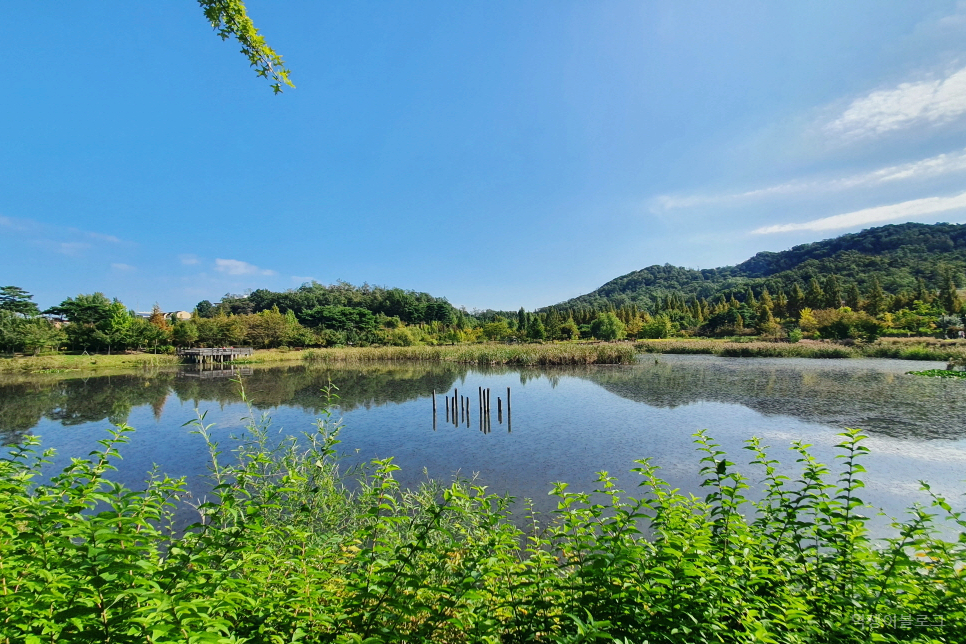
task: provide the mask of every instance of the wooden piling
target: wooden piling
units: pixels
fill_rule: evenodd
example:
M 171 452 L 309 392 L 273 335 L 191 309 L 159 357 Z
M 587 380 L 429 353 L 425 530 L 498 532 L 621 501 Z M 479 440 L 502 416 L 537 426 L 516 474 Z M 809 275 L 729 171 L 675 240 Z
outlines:
M 510 387 L 507 387 L 507 404 L 506 408 L 507 412 L 507 423 L 508 433 L 512 432 L 511 427 L 511 404 L 510 391 Z
M 445 398 L 446 418 L 446 422 L 449 422 L 450 418 L 450 405 L 449 398 L 447 395 Z

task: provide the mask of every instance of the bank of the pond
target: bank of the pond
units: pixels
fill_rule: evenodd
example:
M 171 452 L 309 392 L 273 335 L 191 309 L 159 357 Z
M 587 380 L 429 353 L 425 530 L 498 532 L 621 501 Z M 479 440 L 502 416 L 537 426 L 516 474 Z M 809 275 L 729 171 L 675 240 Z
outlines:
M 966 359 L 966 345 L 963 341 L 911 338 L 907 339 L 882 339 L 870 344 L 843 344 L 826 341 L 814 341 L 804 340 L 798 343 L 759 341 L 742 342 L 710 339 L 651 340 L 639 341 L 634 346 L 639 353 L 669 354 L 702 354 L 726 357 L 840 358 L 882 358 L 933 361 L 948 361 L 956 359 Z
M 925 339 L 921 338 L 882 339 L 870 344 L 841 344 L 836 342 L 803 340 L 797 343 L 755 340 L 747 341 L 682 338 L 675 339 L 616 342 L 568 342 L 537 344 L 510 344 L 494 343 L 434 346 L 382 347 L 348 347 L 299 350 L 286 348 L 256 350 L 250 358 L 239 360 L 233 364 L 264 364 L 294 362 L 319 363 L 340 363 L 386 361 L 415 361 L 446 362 L 481 365 L 539 366 L 606 364 L 631 364 L 638 353 L 665 354 L 701 354 L 729 357 L 845 358 L 882 358 L 935 361 L 966 360 L 966 341 Z M 144 353 L 108 355 L 96 354 L 60 354 L 0 358 L 0 373 L 59 373 L 138 369 L 179 365 L 179 356 Z
M 37 356 L 23 356 L 0 358 L 0 373 L 60 373 L 139 369 L 147 367 L 173 366 L 179 364 L 179 357 L 171 355 L 142 353 L 105 355 L 97 354 L 57 354 Z
M 417 360 L 420 361 L 449 362 L 484 365 L 548 366 L 553 365 L 622 364 L 634 363 L 635 351 L 632 342 L 585 344 L 576 343 L 507 345 L 503 344 L 457 345 L 449 346 L 376 347 L 308 350 L 302 354 L 306 361 L 331 362 Z
M 386 361 L 416 361 L 443 362 L 484 365 L 540 366 L 606 364 L 629 364 L 635 361 L 635 349 L 631 342 L 610 343 L 560 343 L 511 345 L 494 343 L 462 345 L 392 347 L 353 347 L 298 350 L 288 349 L 256 350 L 252 356 L 234 361 L 235 365 L 295 362 L 318 363 L 340 363 Z M 0 372 L 47 373 L 117 369 L 133 369 L 155 366 L 177 365 L 180 361 L 178 356 L 146 354 L 86 355 L 55 354 L 43 356 L 26 356 L 0 359 Z

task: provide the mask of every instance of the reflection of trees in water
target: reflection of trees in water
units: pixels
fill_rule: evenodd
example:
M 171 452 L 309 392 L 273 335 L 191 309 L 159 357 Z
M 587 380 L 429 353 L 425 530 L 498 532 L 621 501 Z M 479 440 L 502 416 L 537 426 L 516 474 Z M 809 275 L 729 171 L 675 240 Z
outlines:
M 125 423 L 133 407 L 149 404 L 159 411 L 170 392 L 170 384 L 174 379 L 174 374 L 169 372 L 148 373 L 65 379 L 40 378 L 35 380 L 23 379 L 12 383 L 0 385 L 0 438 L 6 444 L 15 442 L 44 418 L 70 426 L 107 419 L 113 423 Z
M 338 406 L 344 410 L 381 405 L 390 402 L 399 403 L 430 395 L 434 389 L 440 394 L 452 387 L 458 378 L 465 376 L 467 369 L 456 365 L 395 364 L 386 366 L 368 364 L 359 369 L 292 366 L 257 369 L 243 379 L 246 394 L 256 408 L 265 409 L 282 405 L 295 406 L 316 414 L 325 406 L 325 397 L 322 391 L 330 382 L 338 388 Z M 223 404 L 238 402 L 241 398 L 238 384 L 227 379 L 207 380 L 180 378 L 171 386 L 181 400 L 206 401 L 216 401 Z
M 859 427 L 868 431 L 901 438 L 937 438 L 956 439 L 966 437 L 966 383 L 912 376 L 869 369 L 826 369 L 811 365 L 800 368 L 756 363 L 707 363 L 703 364 L 673 363 L 646 364 L 629 369 L 589 369 L 581 376 L 624 398 L 657 407 L 670 408 L 705 401 L 739 404 L 765 414 L 789 415 L 805 421 L 824 423 L 839 427 Z
M 755 362 L 663 362 L 630 366 L 572 366 L 548 368 L 474 367 L 472 373 L 482 375 L 518 374 L 522 383 L 546 377 L 553 387 L 564 376 L 586 379 L 623 398 L 667 409 L 703 401 L 739 404 L 766 414 L 780 414 L 839 427 L 860 427 L 871 432 L 900 437 L 937 438 L 964 438 L 966 429 L 966 382 L 931 379 L 861 368 L 824 368 L 816 364 L 794 367 Z M 149 404 L 158 418 L 169 394 L 200 407 L 212 402 L 224 405 L 241 401 L 239 386 L 229 378 L 179 377 L 179 371 L 159 371 L 85 378 L 20 377 L 0 383 L 0 441 L 14 443 L 44 418 L 69 426 L 101 421 L 125 422 L 133 408 Z M 243 378 L 246 391 L 256 408 L 266 409 L 287 404 L 317 415 L 326 402 L 321 391 L 330 381 L 339 387 L 337 405 L 345 411 L 413 400 L 430 395 L 434 389 L 442 397 L 470 373 L 470 369 L 460 365 L 431 363 L 368 363 L 357 368 L 296 365 L 255 369 Z
M 168 396 L 173 392 L 181 401 L 190 400 L 197 406 L 214 401 L 222 405 L 240 402 L 241 394 L 238 383 L 229 378 L 181 378 L 176 370 L 147 374 L 61 379 L 42 378 L 21 380 L 0 386 L 0 438 L 6 444 L 14 443 L 44 418 L 69 426 L 105 420 L 115 423 L 126 422 L 132 409 L 142 405 L 150 405 L 158 418 Z M 331 382 L 337 386 L 338 406 L 346 411 L 361 407 L 369 408 L 391 402 L 399 403 L 430 395 L 434 389 L 441 394 L 451 389 L 459 378 L 465 377 L 467 368 L 456 365 L 393 364 L 389 365 L 366 365 L 363 369 L 286 367 L 256 369 L 244 378 L 245 392 L 256 408 L 265 409 L 282 405 L 295 406 L 316 414 L 326 405 L 322 390 Z

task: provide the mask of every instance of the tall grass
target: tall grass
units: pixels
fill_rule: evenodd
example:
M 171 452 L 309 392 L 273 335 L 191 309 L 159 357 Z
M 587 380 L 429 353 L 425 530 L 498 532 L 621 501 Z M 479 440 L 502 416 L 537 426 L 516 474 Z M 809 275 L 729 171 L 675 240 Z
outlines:
M 108 475 L 131 428 L 118 427 L 89 458 L 79 458 L 47 483 L 38 483 L 46 458 L 33 439 L 0 462 L 0 642 L 306 642 L 373 643 L 382 642 L 755 642 L 962 642 L 966 636 L 966 516 L 926 487 L 932 507 L 914 506 L 886 540 L 874 541 L 865 529 L 868 511 L 860 499 L 864 436 L 854 429 L 841 434 L 837 472 L 814 460 L 803 443 L 792 447 L 804 472 L 795 480 L 785 478 L 758 439 L 746 443 L 763 488 L 762 501 L 745 498 L 749 482 L 704 431 L 695 436 L 708 495 L 703 499 L 671 489 L 650 460 L 637 461 L 635 492 L 625 492 L 614 477 L 602 471 L 594 494 L 571 492 L 563 482 L 553 486 L 558 508 L 545 524 L 531 512 L 524 531 L 509 522 L 509 500 L 464 481 L 405 490 L 396 483 L 392 459 L 373 461 L 368 469 L 350 475 L 340 469 L 336 452 L 338 428 L 325 419 L 301 440 L 270 441 L 265 423 L 253 421 L 229 458 L 211 439 L 202 417 L 195 427 L 209 446 L 214 493 L 196 505 L 199 520 L 185 531 L 174 526 L 174 508 L 187 497 L 185 481 L 152 474 L 143 491 L 131 491 L 109 481 Z M 947 541 L 935 535 L 937 514 L 954 525 L 960 539 Z
M 352 362 L 406 360 L 465 363 L 483 365 L 519 365 L 523 366 L 552 365 L 617 364 L 634 363 L 634 346 L 630 343 L 568 344 L 530 344 L 516 345 L 494 344 L 439 346 L 379 347 L 329 349 L 317 349 L 303 352 L 303 359 L 312 362 Z
M 643 353 L 688 354 L 705 354 L 729 357 L 791 357 L 814 358 L 843 358 L 858 357 L 862 355 L 855 348 L 836 344 L 816 343 L 740 342 L 726 342 L 711 340 L 683 340 L 681 341 L 650 341 L 637 343 L 635 347 Z
M 946 343 L 925 341 L 920 339 L 916 342 L 897 342 L 893 340 L 880 340 L 874 343 L 845 345 L 829 342 L 804 342 L 794 343 L 772 342 L 735 342 L 693 339 L 689 340 L 648 341 L 635 343 L 635 348 L 641 353 L 687 354 L 704 354 L 731 357 L 791 357 L 814 358 L 855 358 L 866 357 L 914 360 L 943 361 L 966 357 L 966 347 L 956 343 Z

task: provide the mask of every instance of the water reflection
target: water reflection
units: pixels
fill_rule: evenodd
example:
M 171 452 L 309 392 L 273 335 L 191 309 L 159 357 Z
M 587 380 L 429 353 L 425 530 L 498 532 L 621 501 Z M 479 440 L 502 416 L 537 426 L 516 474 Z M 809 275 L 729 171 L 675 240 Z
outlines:
M 150 405 L 157 420 L 170 396 L 199 408 L 212 402 L 222 406 L 242 401 L 237 378 L 241 376 L 247 396 L 256 409 L 267 410 L 282 406 L 295 407 L 311 414 L 318 414 L 327 402 L 320 392 L 331 384 L 335 384 L 336 405 L 344 411 L 409 401 L 451 388 L 458 379 L 466 377 L 466 367 L 448 365 L 438 366 L 388 364 L 368 365 L 362 369 L 307 368 L 301 365 L 266 368 L 249 367 L 218 370 L 183 369 L 147 371 L 134 374 L 66 378 L 62 375 L 0 376 L 0 436 L 5 444 L 14 443 L 44 419 L 68 426 L 104 421 L 115 424 L 127 422 L 133 408 Z
M 926 474 L 936 490 L 952 498 L 961 495 L 966 446 L 966 382 L 907 376 L 904 371 L 933 365 L 898 361 L 731 359 L 703 356 L 647 356 L 640 364 L 543 369 L 481 368 L 429 363 L 381 363 L 354 367 L 254 366 L 232 371 L 155 370 L 132 374 L 84 377 L 67 375 L 0 376 L 0 436 L 7 444 L 34 430 L 57 452 L 52 471 L 89 452 L 105 434 L 105 424 L 127 422 L 137 428 L 116 474 L 124 484 L 136 487 L 155 463 L 172 476 L 204 474 L 208 457 L 202 441 L 182 426 L 196 408 L 207 412 L 217 437 L 230 451 L 230 435 L 244 430 L 245 407 L 235 377 L 240 375 L 254 408 L 270 413 L 274 427 L 293 434 L 308 429 L 327 403 L 320 391 L 331 382 L 338 385 L 337 414 L 346 417 L 342 445 L 351 463 L 393 456 L 401 467 L 399 482 L 410 486 L 426 477 L 475 476 L 492 491 L 533 498 L 543 511 L 552 503 L 547 494 L 552 481 L 569 481 L 575 490 L 589 489 L 596 471 L 607 470 L 632 483 L 633 460 L 652 456 L 672 485 L 703 496 L 691 433 L 706 427 L 736 461 L 744 462 L 743 441 L 756 434 L 775 446 L 774 454 L 794 468 L 794 458 L 782 457 L 781 450 L 796 438 L 815 444 L 817 459 L 834 463 L 835 433 L 845 426 L 861 427 L 872 436 L 866 499 L 896 514 L 920 497 L 917 481 Z M 491 389 L 490 414 L 480 415 L 481 388 Z M 512 389 L 512 433 L 503 395 Z M 453 394 L 470 400 L 468 407 L 446 405 Z M 437 424 L 433 423 L 432 395 L 437 392 Z
M 957 379 L 930 378 L 908 375 L 906 371 L 936 367 L 907 361 L 874 360 L 725 359 L 708 356 L 663 356 L 659 359 L 647 358 L 642 368 L 623 370 L 596 368 L 579 375 L 624 398 L 656 407 L 671 408 L 703 401 L 738 404 L 768 415 L 782 415 L 839 427 L 859 427 L 869 432 L 900 438 L 933 439 L 960 439 L 966 437 L 966 383 Z
M 966 437 L 966 381 L 905 376 L 905 371 L 923 365 L 901 361 L 740 359 L 724 359 L 707 356 L 664 356 L 632 366 L 585 366 L 548 369 L 470 368 L 460 365 L 420 363 L 367 364 L 359 367 L 307 367 L 300 365 L 199 370 L 187 368 L 105 376 L 75 377 L 51 375 L 0 376 L 0 439 L 7 444 L 15 442 L 44 419 L 69 427 L 96 422 L 125 423 L 135 407 L 150 406 L 157 420 L 170 397 L 199 408 L 212 403 L 222 406 L 240 402 L 239 376 L 255 409 L 266 410 L 286 406 L 316 415 L 326 406 L 321 391 L 335 383 L 338 408 L 344 412 L 431 397 L 436 391 L 448 420 L 454 411 L 460 424 L 467 423 L 466 413 L 475 414 L 486 430 L 494 415 L 503 424 L 503 400 L 489 402 L 489 414 L 481 416 L 468 396 L 446 406 L 443 398 L 472 374 L 483 378 L 517 375 L 521 386 L 541 378 L 554 390 L 564 377 L 588 381 L 621 398 L 659 408 L 672 409 L 705 401 L 740 405 L 767 415 L 780 415 L 837 427 L 860 427 L 869 432 L 897 438 L 932 439 L 960 439 Z

